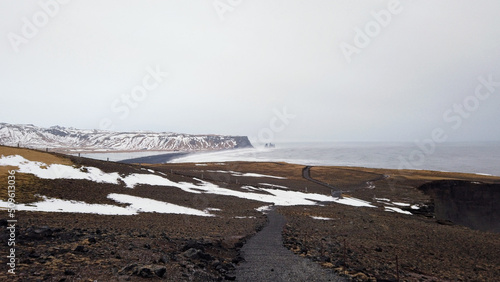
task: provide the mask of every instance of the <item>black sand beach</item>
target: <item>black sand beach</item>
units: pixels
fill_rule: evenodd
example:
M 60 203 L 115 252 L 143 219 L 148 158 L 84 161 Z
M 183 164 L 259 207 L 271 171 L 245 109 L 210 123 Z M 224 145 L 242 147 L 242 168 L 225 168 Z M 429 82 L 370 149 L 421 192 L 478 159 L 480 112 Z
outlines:
M 118 161 L 121 163 L 126 163 L 130 164 L 135 163 L 156 164 L 160 164 L 167 163 L 172 160 L 176 158 L 177 158 L 190 154 L 189 152 L 174 152 L 176 153 L 171 153 L 155 155 L 151 156 L 136 158 L 129 159 Z

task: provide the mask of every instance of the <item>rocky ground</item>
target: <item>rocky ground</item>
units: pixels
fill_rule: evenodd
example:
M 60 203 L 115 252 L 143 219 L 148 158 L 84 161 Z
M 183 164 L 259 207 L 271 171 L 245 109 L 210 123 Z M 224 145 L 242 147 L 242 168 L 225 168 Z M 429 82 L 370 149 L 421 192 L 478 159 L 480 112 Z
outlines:
M 8 278 L 18 281 L 95 281 L 126 281 L 144 278 L 156 280 L 183 281 L 218 281 L 223 279 L 234 280 L 235 265 L 239 262 L 238 250 L 246 238 L 258 229 L 263 220 L 241 220 L 233 222 L 219 219 L 209 219 L 193 216 L 187 221 L 185 217 L 178 215 L 140 214 L 132 218 L 123 216 L 80 215 L 65 213 L 33 213 L 19 212 L 20 219 L 16 245 L 16 255 L 19 259 L 15 277 L 2 271 L 0 279 L 5 282 Z M 6 221 L 1 221 L 2 226 L 6 226 Z M 6 252 L 2 252 L 2 257 L 7 256 Z M 7 239 L 3 235 L 2 242 Z
M 399 215 L 367 208 L 342 207 L 337 205 L 327 205 L 322 207 L 292 207 L 280 208 L 279 211 L 287 217 L 287 223 L 284 233 L 284 244 L 298 255 L 309 258 L 328 268 L 333 268 L 342 273 L 346 273 L 361 280 L 397 280 L 399 270 L 399 279 L 407 281 L 439 281 L 444 280 L 457 281 L 495 281 L 500 274 L 500 239 L 498 234 L 470 230 L 465 227 L 439 224 L 435 219 L 418 216 Z M 311 219 L 311 215 L 331 218 L 331 220 L 323 220 Z
M 424 183 L 438 179 L 467 179 L 476 183 L 499 183 L 497 178 L 486 179 L 481 176 L 427 171 L 404 171 L 340 168 L 318 168 L 313 168 L 312 177 L 345 188 L 347 194 L 367 200 L 379 206 L 389 206 L 384 199 L 422 206 L 419 210 L 399 206 L 404 210 L 411 211 L 415 215 L 410 215 L 388 212 L 378 208 L 361 208 L 332 204 L 304 207 L 282 207 L 277 210 L 287 218 L 287 224 L 284 231 L 284 244 L 298 255 L 309 258 L 329 268 L 333 268 L 358 280 L 395 280 L 399 279 L 407 281 L 496 281 L 500 274 L 500 237 L 498 233 L 478 231 L 435 218 L 433 210 L 434 200 L 417 188 Z M 328 220 L 312 219 L 311 216 L 327 218 Z
M 235 267 L 242 261 L 240 249 L 247 240 L 266 224 L 266 216 L 255 209 L 267 203 L 227 196 L 189 193 L 178 189 L 166 189 L 162 186 L 140 185 L 133 189 L 127 188 L 122 184 L 106 184 L 80 180 L 43 180 L 21 172 L 17 177 L 16 199 L 21 203 L 37 202 L 37 194 L 58 198 L 100 204 L 117 204 L 105 196 L 110 193 L 121 193 L 167 201 L 171 203 L 200 209 L 217 208 L 216 217 L 203 217 L 171 214 L 141 213 L 131 216 L 114 216 L 66 213 L 18 212 L 16 228 L 16 276 L 8 275 L 6 263 L 0 269 L 0 280 L 33 281 L 122 281 L 135 280 L 206 281 L 235 280 Z M 433 218 L 433 199 L 417 188 L 422 184 L 437 180 L 451 179 L 490 183 L 500 183 L 497 177 L 424 171 L 405 171 L 359 168 L 313 167 L 310 174 L 313 178 L 342 189 L 345 197 L 351 196 L 371 202 L 375 207 L 357 207 L 325 202 L 312 206 L 277 207 L 277 211 L 285 216 L 287 222 L 283 231 L 284 245 L 296 254 L 357 280 L 394 280 L 398 278 L 408 281 L 444 281 L 448 280 L 495 281 L 500 275 L 500 237 L 498 233 L 477 231 Z M 163 173 L 172 181 L 193 182 L 195 178 L 215 183 L 222 187 L 242 192 L 245 185 L 277 185 L 302 192 L 330 194 L 330 188 L 305 180 L 302 176 L 304 166 L 281 163 L 233 163 L 144 165 L 121 164 L 28 151 L 32 159 L 49 163 L 65 162 L 78 166 L 95 166 L 106 172 L 142 173 L 147 167 Z M 220 171 L 250 172 L 285 177 L 287 179 L 252 177 L 235 177 Z M 0 241 L 7 242 L 9 234 L 5 228 L 7 215 L 5 210 L 0 222 L 4 230 L 0 236 Z M 415 213 L 410 215 L 386 211 L 385 206 L 397 207 Z M 5 167 L 0 167 L 0 183 L 6 183 Z M 9 250 L 5 244 L 0 250 L 0 256 L 6 258 Z M 418 211 L 406 206 L 396 206 L 397 202 L 419 206 Z M 0 193 L 0 200 L 7 200 L 6 193 Z

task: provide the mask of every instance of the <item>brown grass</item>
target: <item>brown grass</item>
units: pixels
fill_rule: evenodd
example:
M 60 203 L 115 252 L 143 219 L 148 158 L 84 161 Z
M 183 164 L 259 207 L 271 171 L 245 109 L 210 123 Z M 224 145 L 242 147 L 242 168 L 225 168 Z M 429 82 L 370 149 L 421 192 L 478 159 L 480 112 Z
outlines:
M 0 155 L 6 156 L 15 155 L 20 155 L 27 159 L 31 161 L 36 161 L 46 163 L 47 165 L 56 164 L 72 165 L 72 162 L 67 158 L 57 156 L 53 154 L 38 151 L 29 149 L 10 147 L 4 146 L 0 146 Z M 0 166 L 0 176 L 6 175 L 8 172 L 8 170 L 16 169 L 16 167 L 6 166 Z
M 220 163 L 206 163 L 206 166 L 196 166 L 192 163 L 166 164 L 145 165 L 150 167 L 165 168 L 176 170 L 193 170 L 194 167 L 197 170 L 212 170 L 235 171 L 244 173 L 247 172 L 257 173 L 282 177 L 292 180 L 302 179 L 302 173 L 303 165 L 291 164 L 280 162 L 224 162 L 224 164 Z
M 34 195 L 41 194 L 46 189 L 46 185 L 38 178 L 35 176 L 30 174 L 16 173 L 15 178 L 16 183 L 15 186 L 15 199 L 17 203 L 30 203 L 35 202 L 41 199 Z M 0 200 L 7 201 L 8 199 L 7 189 L 2 190 L 4 191 L 0 191 Z M 0 175 L 0 183 L 6 187 L 8 180 L 7 175 Z
M 434 275 L 444 279 L 487 280 L 498 274 L 498 248 L 500 243 L 497 235 L 470 230 L 464 227 L 438 225 L 434 219 L 421 216 L 408 216 L 383 211 L 385 203 L 375 203 L 374 196 L 412 204 L 428 203 L 431 198 L 416 188 L 423 183 L 440 179 L 460 179 L 500 184 L 500 177 L 458 173 L 342 167 L 312 167 L 312 177 L 347 190 L 346 194 L 369 201 L 380 208 L 356 208 L 333 203 L 322 206 L 279 207 L 289 222 L 284 233 L 287 246 L 301 255 L 311 258 L 328 257 L 332 267 L 343 258 L 343 239 L 348 239 L 349 251 L 346 256 L 351 269 L 361 270 L 373 276 L 388 279 L 394 279 L 394 267 L 391 263 L 395 254 L 400 254 L 400 264 L 406 280 L 411 275 Z M 61 179 L 53 180 L 40 179 L 30 174 L 16 173 L 16 201 L 24 203 L 34 202 L 36 194 L 57 198 L 95 203 L 116 204 L 106 196 L 110 193 L 122 193 L 164 201 L 184 206 L 202 209 L 209 207 L 222 209 L 213 213 L 219 216 L 210 218 L 167 214 L 144 213 L 134 216 L 105 216 L 88 214 L 19 212 L 21 231 L 33 225 L 64 229 L 60 233 L 70 236 L 62 241 L 48 240 L 42 246 L 39 242 L 23 241 L 25 248 L 20 250 L 23 263 L 20 269 L 32 269 L 25 277 L 34 278 L 34 270 L 55 281 L 62 277 L 66 268 L 75 269 L 83 265 L 82 278 L 100 277 L 108 281 L 112 279 L 112 267 L 120 268 L 132 262 L 148 262 L 159 257 L 159 252 L 177 253 L 184 243 L 176 243 L 165 236 L 181 241 L 190 238 L 204 238 L 213 242 L 220 240 L 234 246 L 233 240 L 250 234 L 266 220 L 255 208 L 265 203 L 227 196 L 189 193 L 175 188 L 141 185 L 129 190 L 123 186 L 82 180 Z M 301 192 L 306 186 L 308 192 L 330 194 L 329 189 L 301 178 L 304 165 L 282 163 L 226 162 L 197 166 L 193 164 L 177 164 L 145 165 L 167 174 L 172 181 L 196 182 L 193 177 L 204 179 L 226 188 L 238 190 L 244 185 L 258 186 L 262 182 L 285 186 Z M 0 146 L 0 155 L 21 155 L 30 160 L 53 164 L 95 166 L 106 172 L 118 172 L 123 175 L 142 172 L 141 166 L 112 163 L 75 157 L 71 158 L 38 151 Z M 228 173 L 210 173 L 209 170 L 249 172 L 286 177 L 281 179 L 250 177 L 228 177 Z M 73 254 L 72 250 L 89 236 L 96 236 L 97 244 L 85 246 L 91 250 L 86 254 Z M 51 261 L 43 258 L 24 260 L 32 249 L 45 256 L 56 248 L 70 250 L 56 252 Z M 177 262 L 171 261 L 168 274 L 180 281 L 182 270 Z M 0 167 L 4 172 L 0 177 L 1 186 L 7 183 L 6 167 Z M 329 221 L 313 220 L 309 216 L 323 216 L 334 219 Z M 96 228 L 107 229 L 100 236 L 93 233 Z M 368 181 L 374 182 L 375 188 L 362 187 Z M 238 219 L 234 216 L 252 216 L 256 218 Z M 151 250 L 143 247 L 145 242 L 154 246 Z M 1 191 L 0 199 L 5 200 L 7 194 Z M 108 263 L 103 269 L 99 262 Z M 482 270 L 491 270 L 491 275 Z M 93 271 L 100 274 L 90 276 Z M 164 245 L 171 246 L 162 250 Z

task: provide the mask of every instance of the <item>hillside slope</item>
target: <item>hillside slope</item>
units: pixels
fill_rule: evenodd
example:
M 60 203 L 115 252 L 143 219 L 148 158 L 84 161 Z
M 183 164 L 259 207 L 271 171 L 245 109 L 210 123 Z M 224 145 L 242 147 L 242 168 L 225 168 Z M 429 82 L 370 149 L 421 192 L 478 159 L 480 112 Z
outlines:
M 304 166 L 284 163 L 225 162 L 221 163 L 196 163 L 141 165 L 117 163 L 24 149 L 0 146 L 0 183 L 4 183 L 4 193 L 0 193 L 0 225 L 9 228 L 10 220 L 16 220 L 14 231 L 0 233 L 0 241 L 7 242 L 14 233 L 16 246 L 0 248 L 0 256 L 16 255 L 13 266 L 6 263 L 0 269 L 0 281 L 74 281 L 134 281 L 147 277 L 154 281 L 202 281 L 243 280 L 237 270 L 248 256 L 240 247 L 267 222 L 265 212 L 272 207 L 287 220 L 282 230 L 283 245 L 297 255 L 321 265 L 325 270 L 346 274 L 357 281 L 402 281 L 496 281 L 500 274 L 500 235 L 496 233 L 473 230 L 438 217 L 440 202 L 418 187 L 426 184 L 441 190 L 441 181 L 468 182 L 475 189 L 500 184 L 500 177 L 444 172 L 378 169 L 347 167 L 314 167 L 310 170 L 312 178 L 343 190 L 343 198 L 332 197 L 330 189 L 303 177 Z M 278 268 L 252 268 L 252 272 L 279 272 Z M 16 203 L 14 211 L 9 211 L 13 199 Z M 16 275 L 7 273 L 14 266 Z M 284 265 L 285 276 L 290 265 Z

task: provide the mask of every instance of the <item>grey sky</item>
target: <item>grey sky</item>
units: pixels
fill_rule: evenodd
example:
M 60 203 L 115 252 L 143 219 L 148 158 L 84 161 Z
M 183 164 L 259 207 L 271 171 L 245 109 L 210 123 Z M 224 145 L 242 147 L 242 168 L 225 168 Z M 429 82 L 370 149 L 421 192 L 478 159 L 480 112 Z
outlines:
M 0 89 L 2 106 L 0 121 L 11 123 L 31 123 L 41 126 L 59 125 L 90 129 L 111 126 L 116 131 L 143 130 L 244 135 L 269 138 L 270 131 L 275 140 L 320 141 L 411 141 L 432 138 L 433 129 L 441 128 L 449 141 L 478 140 L 500 140 L 500 83 L 481 86 L 478 78 L 500 82 L 500 1 L 446 1 L 303 1 L 293 0 L 271 1 L 248 0 L 192 1 L 114 1 L 68 0 L 59 2 L 43 0 L 39 3 L 53 3 L 44 9 L 37 1 L 16 1 L 0 0 Z M 276 114 L 285 110 L 292 117 L 284 124 Z M 155 81 L 150 72 L 161 72 Z M 370 41 L 360 40 L 366 35 Z M 130 95 L 135 90 L 136 100 Z M 364 30 L 361 36 L 356 29 Z M 128 102 L 122 96 L 129 95 Z

